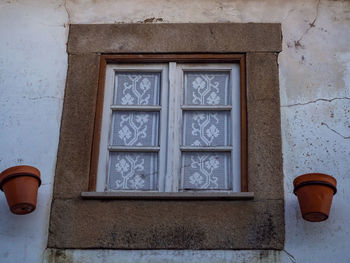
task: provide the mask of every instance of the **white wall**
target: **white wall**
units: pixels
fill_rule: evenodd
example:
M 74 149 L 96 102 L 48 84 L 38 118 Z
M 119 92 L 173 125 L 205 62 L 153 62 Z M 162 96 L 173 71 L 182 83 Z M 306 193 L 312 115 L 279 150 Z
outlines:
M 38 1 L 1 1 L 0 6 L 0 171 L 14 165 L 25 164 L 33 165 L 39 168 L 42 174 L 42 185 L 39 190 L 37 210 L 31 214 L 24 216 L 17 216 L 10 213 L 4 195 L 0 192 L 0 262 L 40 262 L 47 242 L 49 212 L 51 203 L 51 197 L 55 166 L 65 81 L 67 66 L 67 59 L 65 43 L 67 31 L 63 24 L 67 22 L 67 15 L 64 8 L 59 8 L 55 1 L 45 1 L 45 5 Z
M 16 216 L 9 213 L 4 196 L 0 196 L 0 262 L 40 262 L 47 242 L 49 211 L 53 182 L 67 63 L 66 44 L 68 29 L 64 26 L 69 23 L 121 23 L 142 22 L 149 18 L 160 18 L 165 22 L 265 22 L 282 23 L 283 39 L 283 51 L 279 56 L 282 133 L 285 182 L 286 238 L 285 251 L 280 252 L 270 251 L 185 251 L 63 251 L 64 258 L 78 262 L 116 262 L 157 262 L 338 262 L 350 262 L 349 244 L 350 192 L 350 136 L 350 1 L 270 0 L 263 1 L 195 0 L 170 0 L 166 1 L 146 0 L 113 0 L 23 1 L 2 1 L 0 3 L 0 170 L 18 164 L 30 164 L 40 168 L 43 178 L 43 185 L 40 189 L 37 210 L 30 215 Z M 309 223 L 302 220 L 296 199 L 292 192 L 292 180 L 299 174 L 318 171 L 331 174 L 338 179 L 338 192 L 334 199 L 330 217 L 327 221 L 320 223 Z M 46 254 L 47 261 L 54 259 L 54 251 L 48 250 Z

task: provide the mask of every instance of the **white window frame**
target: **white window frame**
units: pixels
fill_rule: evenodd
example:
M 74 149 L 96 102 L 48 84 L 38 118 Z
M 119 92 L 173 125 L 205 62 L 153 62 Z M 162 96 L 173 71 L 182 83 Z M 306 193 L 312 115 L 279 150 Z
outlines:
M 99 153 L 98 168 L 96 191 L 100 192 L 107 191 L 106 187 L 106 183 L 108 179 L 109 159 L 109 150 L 118 151 L 131 151 L 158 152 L 158 187 L 157 191 L 141 190 L 141 192 L 177 192 L 181 191 L 179 186 L 182 182 L 181 173 L 181 153 L 184 151 L 189 151 L 188 147 L 182 147 L 182 142 L 183 110 L 231 110 L 231 146 L 227 147 L 205 147 L 207 151 L 222 152 L 231 152 L 231 178 L 230 182 L 232 183 L 230 192 L 241 192 L 241 169 L 240 110 L 240 67 L 239 63 L 194 63 L 196 64 L 171 62 L 159 64 L 154 63 L 140 64 L 108 64 L 106 68 L 104 99 L 103 107 Z M 160 111 L 159 134 L 159 147 L 133 147 L 133 149 L 126 147 L 116 147 L 110 148 L 109 145 L 112 121 L 112 112 L 116 110 Z M 230 71 L 231 99 L 230 98 L 231 106 L 184 106 L 183 103 L 183 77 L 186 71 Z M 117 106 L 113 105 L 116 72 L 130 72 L 128 71 L 147 72 L 157 72 L 161 73 L 160 94 L 160 107 L 156 106 Z M 194 190 L 190 192 L 222 192 L 222 190 Z M 126 192 L 122 190 L 108 190 L 108 192 Z M 140 192 L 140 190 L 127 190 L 127 192 Z

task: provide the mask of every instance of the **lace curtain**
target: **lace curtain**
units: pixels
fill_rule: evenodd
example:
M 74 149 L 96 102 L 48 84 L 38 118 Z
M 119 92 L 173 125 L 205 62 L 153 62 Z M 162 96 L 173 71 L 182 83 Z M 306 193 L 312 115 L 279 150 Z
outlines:
M 215 106 L 219 106 L 230 105 L 230 101 L 231 95 L 229 81 L 229 73 L 223 72 L 186 72 L 184 75 L 184 105 L 191 105 L 206 106 L 208 110 L 202 111 L 183 111 L 183 146 L 201 147 L 230 146 L 231 142 L 230 111 L 215 111 Z M 231 163 L 230 153 L 215 152 L 215 150 L 208 152 L 197 151 L 182 153 L 182 163 L 181 172 L 183 189 L 191 190 L 214 190 L 231 189 L 230 182 L 230 161 Z
M 157 186 L 158 166 L 158 153 L 130 152 L 111 152 L 109 160 L 109 173 L 107 185 L 109 190 L 156 190 Z M 118 111 L 113 113 L 112 119 L 111 142 L 112 146 L 140 147 L 145 146 L 159 146 L 159 112 L 123 111 Z M 129 106 L 133 105 L 142 106 L 152 106 L 159 105 L 160 85 L 160 73 L 141 73 L 125 72 L 123 73 L 117 73 L 115 80 L 114 104 L 121 106 Z

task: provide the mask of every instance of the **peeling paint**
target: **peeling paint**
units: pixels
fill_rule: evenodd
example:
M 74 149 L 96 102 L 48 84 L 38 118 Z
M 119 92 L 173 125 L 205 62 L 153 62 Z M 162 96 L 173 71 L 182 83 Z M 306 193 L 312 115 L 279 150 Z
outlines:
M 159 22 L 163 22 L 163 18 L 159 18 L 151 17 L 153 18 L 148 18 L 142 21 L 138 21 L 138 23 L 150 23 Z

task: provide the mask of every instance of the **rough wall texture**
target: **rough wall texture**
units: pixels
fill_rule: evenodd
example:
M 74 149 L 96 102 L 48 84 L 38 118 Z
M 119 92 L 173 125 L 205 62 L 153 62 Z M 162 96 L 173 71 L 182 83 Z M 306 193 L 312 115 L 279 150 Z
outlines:
M 188 201 L 184 202 L 172 201 L 116 201 L 78 200 L 65 200 L 55 199 L 53 203 L 54 207 L 52 214 L 53 219 L 50 226 L 49 247 L 58 248 L 74 248 L 137 249 L 241 249 L 256 249 L 283 248 L 284 239 L 283 232 L 283 201 L 278 200 L 249 202 L 243 201 L 209 201 Z
M 99 56 L 95 54 L 90 54 L 86 55 L 69 55 L 67 80 L 62 119 L 67 121 L 62 123 L 60 133 L 67 136 L 60 136 L 60 145 L 57 156 L 58 156 L 56 173 L 63 176 L 56 177 L 55 183 L 55 192 L 58 198 L 61 196 L 67 198 L 74 196 L 79 196 L 82 190 L 88 188 L 88 177 L 86 176 L 89 172 L 90 167 L 91 143 L 93 136 L 93 132 L 95 112 L 96 105 L 95 104 L 97 92 L 98 82 Z
M 172 0 L 168 1 L 148 0 L 52 1 L 1 1 L 0 6 L 0 93 L 0 160 L 1 169 L 20 163 L 34 164 L 42 170 L 45 182 L 39 193 L 39 206 L 34 214 L 22 217 L 10 215 L 4 198 L 0 199 L 1 221 L 0 228 L 1 262 L 39 262 L 46 243 L 48 217 L 55 162 L 67 62 L 65 47 L 67 29 L 63 24 L 74 23 L 154 23 L 169 22 L 176 23 L 199 22 L 203 23 L 224 22 L 262 22 L 282 24 L 283 42 L 282 51 L 279 56 L 279 66 L 281 105 L 281 120 L 283 147 L 283 160 L 286 212 L 286 252 L 265 251 L 261 252 L 241 251 L 187 251 L 113 251 L 109 250 L 73 251 L 48 251 L 50 262 L 107 262 L 183 262 L 184 256 L 194 262 L 284 262 L 350 262 L 348 250 L 350 227 L 348 223 L 350 212 L 348 208 L 350 183 L 349 177 L 350 133 L 349 129 L 350 87 L 350 1 L 305 0 L 266 1 L 186 0 Z M 330 217 L 326 222 L 316 224 L 305 222 L 301 218 L 296 199 L 292 192 L 292 181 L 295 176 L 308 171 L 319 171 L 334 175 L 338 181 L 338 192 L 334 199 Z
M 66 40 L 67 30 L 64 24 L 67 20 L 67 15 L 65 9 L 61 7 L 57 8 L 62 1 L 0 1 L 0 171 L 12 166 L 26 164 L 35 166 L 40 169 L 42 177 L 42 184 L 39 190 L 36 211 L 29 215 L 19 216 L 10 213 L 4 195 L 0 192 L 0 262 L 41 262 L 44 249 L 46 248 L 48 231 L 47 227 L 50 212 L 52 187 L 54 176 L 64 90 L 67 67 Z
M 137 24 L 137 26 L 132 24 L 106 25 L 71 25 L 69 37 L 68 53 L 72 54 L 87 53 L 93 52 L 98 53 L 133 53 L 136 51 L 142 53 L 149 53 L 162 51 L 167 53 L 188 52 L 203 52 L 227 53 L 233 50 L 237 53 L 242 52 L 277 52 L 281 51 L 281 41 L 282 37 L 279 25 L 273 24 L 235 24 L 227 23 L 205 24 L 186 24 L 180 23 L 170 27 L 166 24 Z

